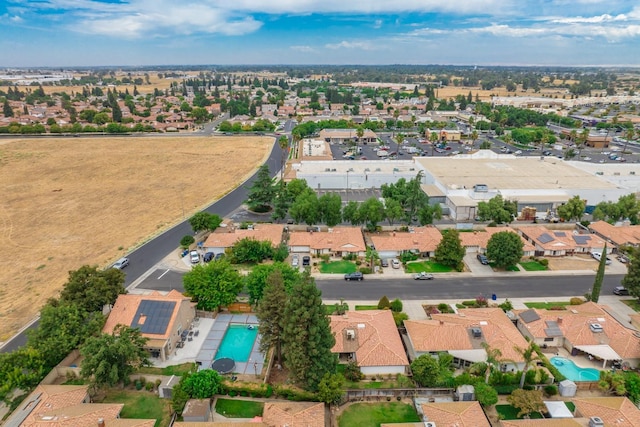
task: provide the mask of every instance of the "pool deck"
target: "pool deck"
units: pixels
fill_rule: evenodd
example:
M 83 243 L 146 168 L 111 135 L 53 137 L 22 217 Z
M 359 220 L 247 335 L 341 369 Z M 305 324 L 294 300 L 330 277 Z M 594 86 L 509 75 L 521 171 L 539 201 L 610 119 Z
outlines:
M 259 322 L 256 316 L 251 314 L 219 314 L 216 319 L 200 318 L 197 324 L 193 324 L 193 329 L 199 331 L 198 337 L 192 337 L 192 341 L 185 341 L 183 348 L 177 349 L 166 361 L 150 358 L 154 367 L 163 367 L 192 362 L 200 363 L 202 367 L 209 369 L 229 324 L 242 324 L 258 326 Z M 237 362 L 233 373 L 260 375 L 264 366 L 264 356 L 259 351 L 260 335 L 258 334 L 252 348 L 248 362 Z

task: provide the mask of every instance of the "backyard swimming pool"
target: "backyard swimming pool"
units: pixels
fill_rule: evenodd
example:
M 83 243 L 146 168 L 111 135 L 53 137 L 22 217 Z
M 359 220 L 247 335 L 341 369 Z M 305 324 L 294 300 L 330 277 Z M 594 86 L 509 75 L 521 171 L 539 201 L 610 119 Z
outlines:
M 566 378 L 572 381 L 598 381 L 600 373 L 597 369 L 589 368 L 581 368 L 575 365 L 574 361 L 561 357 L 552 357 L 550 361 Z
M 216 353 L 214 360 L 225 358 L 230 358 L 237 362 L 246 362 L 249 358 L 258 333 L 258 329 L 255 325 L 237 324 L 229 324 L 224 336 Z

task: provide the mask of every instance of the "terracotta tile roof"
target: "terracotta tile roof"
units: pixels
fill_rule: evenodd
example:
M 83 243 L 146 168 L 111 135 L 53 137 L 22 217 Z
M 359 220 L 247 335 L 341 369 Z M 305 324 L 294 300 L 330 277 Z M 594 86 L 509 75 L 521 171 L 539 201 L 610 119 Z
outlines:
M 592 302 L 588 302 L 575 306 L 570 306 L 568 310 L 556 311 L 557 310 L 534 309 L 540 319 L 528 323 L 520 322 L 534 338 L 542 338 L 546 337 L 545 329 L 547 328 L 546 321 L 556 321 L 565 339 L 569 341 L 573 346 L 580 345 L 594 345 L 607 344 L 619 355 L 626 359 L 640 358 L 640 339 L 635 335 L 635 331 L 627 328 L 621 324 L 605 310 L 605 307 Z M 603 332 L 593 333 L 590 328 L 590 323 L 600 323 L 603 328 Z M 514 310 L 517 315 L 527 310 Z
M 634 245 L 640 245 L 640 225 L 615 226 L 603 221 L 597 221 L 589 225 L 589 229 L 608 239 L 618 246 L 627 244 Z
M 474 342 L 468 331 L 470 327 L 479 327 L 482 331 L 482 338 L 491 348 L 500 349 L 503 358 L 516 362 L 523 362 L 522 356 L 514 349 L 514 345 L 524 349 L 528 345 L 525 339 L 502 310 L 498 308 L 482 308 L 472 309 L 459 309 L 459 314 L 432 314 L 432 320 L 408 320 L 404 322 L 407 331 L 416 352 L 433 352 L 455 350 L 467 350 L 483 348 Z
M 526 226 L 518 227 L 518 231 L 530 239 L 534 241 L 536 246 L 551 251 L 574 251 L 578 248 L 595 249 L 599 250 L 604 247 L 605 243 L 602 239 L 594 235 L 584 235 L 590 237 L 584 244 L 578 244 L 573 238 L 574 234 L 569 230 L 550 230 L 543 226 Z
M 369 310 L 365 311 L 349 311 L 343 316 L 329 316 L 331 329 L 336 339 L 336 343 L 331 351 L 337 353 L 354 352 L 350 347 L 350 342 L 347 338 L 345 330 L 354 330 L 356 335 L 355 340 L 355 350 L 357 366 L 408 366 L 409 364 L 402 342 L 390 310 Z
M 331 232 L 294 232 L 290 234 L 288 246 L 308 246 L 313 250 L 329 250 L 333 252 L 350 252 L 354 253 L 366 251 L 366 247 L 362 231 L 359 227 L 334 227 Z
M 516 232 L 516 229 L 509 227 L 488 227 L 483 231 L 463 232 L 459 233 L 462 246 L 467 247 L 477 247 L 485 251 L 490 238 L 496 233 L 505 231 Z M 522 250 L 525 252 L 530 252 L 535 250 L 534 246 L 523 238 L 522 239 L 524 245 Z
M 377 251 L 404 251 L 417 250 L 422 253 L 435 251 L 442 238 L 441 232 L 435 227 L 416 227 L 412 233 L 406 232 L 394 232 L 383 234 L 379 234 L 371 235 L 371 239 Z
M 97 420 L 101 418 L 105 420 L 111 420 L 118 417 L 124 405 L 115 403 L 109 404 L 85 403 L 75 405 L 57 409 L 40 412 L 33 418 L 33 423 L 27 424 L 23 423 L 22 427 L 86 427 L 97 426 Z
M 123 294 L 119 295 L 107 319 L 103 328 L 103 333 L 112 333 L 115 327 L 120 324 L 128 326 L 131 326 L 139 306 L 141 302 L 146 300 L 161 301 L 176 301 L 174 309 L 164 334 L 153 334 L 143 333 L 142 336 L 152 339 L 167 339 L 173 331 L 173 327 L 183 302 L 191 299 L 187 297 L 175 290 L 171 290 L 166 296 L 156 291 L 148 295 L 132 294 Z
M 284 226 L 279 224 L 256 224 L 253 230 L 245 229 L 230 229 L 225 232 L 216 232 L 209 235 L 203 246 L 206 247 L 214 247 L 227 248 L 233 246 L 236 242 L 245 238 L 252 238 L 259 241 L 270 241 L 274 247 L 279 245 L 282 241 L 282 235 Z
M 500 422 L 502 427 L 588 427 L 588 420 L 584 418 L 548 418 L 546 419 L 536 419 L 514 420 L 507 421 L 503 420 Z
M 154 427 L 156 420 L 133 419 L 123 418 L 119 418 L 115 419 L 112 419 L 105 421 L 105 427 Z
M 263 422 L 270 427 L 325 427 L 325 409 L 323 403 L 311 402 L 266 402 L 264 406 L 263 417 Z
M 572 398 L 576 408 L 576 412 L 585 417 L 599 417 L 604 421 L 605 426 L 628 427 L 636 427 L 640 426 L 640 411 L 627 397 L 600 397 L 596 398 Z
M 425 417 L 425 421 L 435 422 L 436 426 L 450 427 L 454 426 L 461 427 L 491 427 L 480 405 L 477 401 L 463 402 L 431 403 L 423 403 L 421 406 Z

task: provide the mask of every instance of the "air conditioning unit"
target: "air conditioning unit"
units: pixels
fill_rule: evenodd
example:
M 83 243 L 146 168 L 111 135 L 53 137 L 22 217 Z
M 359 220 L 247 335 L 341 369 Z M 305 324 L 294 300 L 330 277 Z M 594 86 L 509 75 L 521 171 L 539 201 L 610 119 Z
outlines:
M 355 330 L 351 329 L 347 329 L 346 332 L 346 336 L 348 340 L 355 340 L 355 336 L 356 336 Z
M 604 421 L 599 417 L 590 417 L 589 422 L 589 427 L 604 427 Z
M 597 323 L 592 323 L 589 325 L 592 332 L 597 333 L 603 332 L 603 328 L 601 324 Z
M 432 422 L 428 421 L 430 422 L 425 422 L 424 425 L 426 427 L 436 427 L 436 423 L 434 422 Z
M 482 330 L 479 328 L 471 328 L 471 330 L 473 338 L 481 338 L 482 336 Z

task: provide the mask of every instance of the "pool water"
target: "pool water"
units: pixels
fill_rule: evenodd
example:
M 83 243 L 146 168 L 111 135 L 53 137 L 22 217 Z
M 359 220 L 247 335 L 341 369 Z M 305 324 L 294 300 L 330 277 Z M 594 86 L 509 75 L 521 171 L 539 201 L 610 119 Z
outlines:
M 575 365 L 574 361 L 561 357 L 552 357 L 550 361 L 567 379 L 578 382 L 581 381 L 598 381 L 600 373 L 597 369 L 589 368 L 581 368 Z
M 230 358 L 237 362 L 246 362 L 249 358 L 258 333 L 257 325 L 252 325 L 251 329 L 246 324 L 230 324 L 227 329 L 218 349 L 215 356 L 215 360 L 226 357 Z

